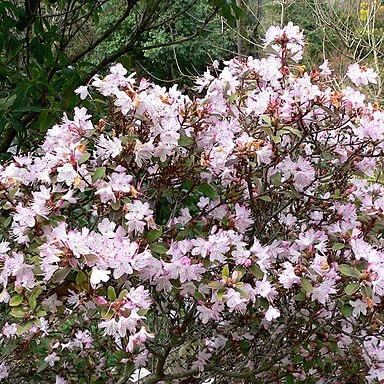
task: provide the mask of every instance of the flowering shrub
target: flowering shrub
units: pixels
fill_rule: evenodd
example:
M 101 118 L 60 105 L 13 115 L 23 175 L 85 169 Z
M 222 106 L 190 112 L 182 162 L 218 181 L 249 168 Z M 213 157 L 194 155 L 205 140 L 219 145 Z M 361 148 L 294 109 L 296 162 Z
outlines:
M 266 34 L 266 58 L 233 59 L 221 70 L 208 71 L 196 82 L 203 97 L 190 99 L 174 87 L 166 89 L 143 80 L 139 83 L 118 63 L 105 78 L 95 78 L 91 86 L 107 100 L 108 115 L 94 124 L 86 108 L 76 108 L 72 119 L 65 114 L 62 123 L 49 130 L 40 150 L 31 156 L 18 156 L 0 168 L 2 241 L 0 245 L 2 305 L 0 378 L 11 383 L 125 383 L 135 369 L 145 366 L 151 373 L 143 382 L 200 382 L 206 378 L 216 378 L 216 383 L 248 382 L 271 383 L 319 383 L 378 382 L 384 379 L 384 327 L 383 320 L 384 270 L 383 228 L 384 196 L 381 173 L 384 132 L 384 113 L 354 87 L 338 88 L 327 62 L 307 73 L 298 63 L 303 54 L 304 38 L 298 27 L 289 24 L 285 28 L 271 27 Z M 377 80 L 374 72 L 354 64 L 347 73 L 356 86 Z M 77 91 L 83 100 L 91 95 L 83 86 Z

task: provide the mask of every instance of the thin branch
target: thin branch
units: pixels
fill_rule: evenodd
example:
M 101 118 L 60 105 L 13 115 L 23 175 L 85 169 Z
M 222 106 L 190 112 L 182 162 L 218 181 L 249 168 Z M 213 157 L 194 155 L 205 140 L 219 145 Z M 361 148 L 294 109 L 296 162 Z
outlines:
M 113 62 L 118 58 L 130 51 L 136 52 L 139 51 L 143 51 L 157 48 L 179 44 L 190 40 L 197 36 L 204 28 L 215 15 L 218 10 L 217 6 L 212 13 L 207 17 L 203 25 L 198 28 L 194 33 L 184 38 L 177 40 L 165 43 L 149 46 L 135 46 L 140 35 L 146 28 L 144 23 L 142 22 L 136 30 L 132 37 L 129 40 L 128 44 L 117 51 L 111 55 L 105 58 L 98 64 L 92 70 L 85 79 L 86 82 L 90 81 L 93 76 L 100 70 L 109 64 Z
M 138 0 L 129 0 L 128 5 L 125 11 L 122 16 L 118 19 L 116 23 L 112 25 L 109 29 L 92 44 L 83 51 L 78 54 L 75 56 L 70 60 L 70 64 L 74 64 L 75 63 L 87 54 L 92 51 L 99 45 L 103 42 L 113 33 L 117 30 L 120 26 L 128 17 L 131 13 L 133 7 L 137 4 Z

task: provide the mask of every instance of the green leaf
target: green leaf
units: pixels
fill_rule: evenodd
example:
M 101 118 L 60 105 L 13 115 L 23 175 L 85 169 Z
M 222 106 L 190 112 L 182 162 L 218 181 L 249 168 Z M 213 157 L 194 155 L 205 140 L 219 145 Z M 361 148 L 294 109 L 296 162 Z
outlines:
M 152 244 L 150 248 L 152 252 L 156 253 L 162 255 L 160 254 L 165 254 L 168 250 L 168 249 L 164 244 L 158 243 L 154 243 L 156 244 Z
M 37 303 L 36 297 L 32 296 L 28 298 L 29 307 L 34 311 L 36 309 Z
M 348 304 L 344 304 L 342 307 L 341 311 L 344 316 L 347 317 L 352 317 L 353 313 L 353 308 L 352 306 Z
M 186 136 L 182 136 L 182 138 L 181 136 L 178 142 L 179 146 L 184 147 L 188 147 L 192 145 L 193 143 L 193 139 L 191 138 Z
M 304 278 L 302 278 L 301 281 L 301 285 L 304 291 L 310 293 L 314 292 L 313 291 L 313 287 L 311 283 L 308 279 Z
M 241 265 L 237 267 L 236 267 L 235 271 L 238 272 L 238 276 L 237 281 L 240 281 L 242 278 L 246 273 L 246 269 L 242 266 Z
M 25 311 L 23 309 L 19 308 L 12 308 L 10 313 L 11 315 L 12 316 L 16 318 L 24 318 Z
M 9 119 L 11 123 L 13 128 L 18 132 L 22 132 L 26 129 L 24 127 L 16 118 L 10 117 Z
M 34 125 L 36 128 L 42 132 L 45 132 L 51 126 L 54 121 L 54 118 L 50 115 L 50 111 L 48 110 L 42 110 L 40 113 L 38 118 L 35 124 Z
M 360 271 L 353 267 L 349 265 L 345 264 L 341 264 L 338 266 L 339 272 L 346 276 L 360 277 L 361 274 Z
M 115 287 L 109 286 L 108 285 L 107 294 L 109 301 L 110 301 L 114 302 L 116 299 L 116 292 L 114 288 Z
M 12 297 L 9 303 L 10 306 L 15 307 L 19 305 L 23 302 L 23 296 L 21 295 L 16 295 Z
M 52 282 L 54 283 L 58 283 L 64 280 L 67 276 L 71 270 L 71 267 L 68 265 L 63 268 L 58 270 L 53 274 L 52 278 Z
M 345 244 L 341 243 L 334 243 L 332 246 L 332 250 L 336 251 L 345 248 Z
M 360 286 L 360 284 L 358 283 L 352 283 L 348 285 L 347 285 L 345 289 L 345 291 L 347 295 L 351 295 L 358 291 Z
M 148 232 L 147 237 L 148 242 L 151 243 L 152 243 L 161 237 L 163 232 L 162 229 L 162 227 L 161 227 L 158 229 L 152 230 Z
M 40 286 L 36 287 L 35 287 L 30 296 L 28 300 L 29 306 L 33 311 L 36 309 L 37 301 L 37 299 L 43 290 L 44 289 Z
M 288 384 L 294 384 L 294 379 L 292 375 L 290 374 L 288 374 L 285 379 L 285 383 Z
M 264 275 L 263 271 L 260 269 L 259 265 L 255 264 L 249 267 L 250 272 L 258 279 L 263 279 Z
M 290 132 L 299 137 L 303 136 L 302 135 L 302 133 L 297 129 L 291 126 L 284 126 L 282 130 L 285 131 L 286 131 Z
M 13 218 L 14 217 L 11 216 L 7 217 L 3 224 L 5 228 L 9 226 L 11 223 Z
M 124 299 L 128 293 L 128 291 L 129 290 L 125 289 L 121 291 L 118 297 L 119 300 Z
M 89 283 L 88 280 L 88 276 L 84 273 L 85 272 L 79 271 L 76 276 L 76 284 L 80 291 L 88 290 L 87 289 Z
M 195 291 L 194 295 L 194 299 L 197 301 L 203 301 L 205 300 L 205 296 L 200 292 L 199 291 Z
M 363 286 L 362 286 L 361 290 L 361 294 L 366 297 L 371 298 L 372 298 L 373 294 L 373 291 L 371 287 L 365 285 Z
M 257 199 L 268 202 L 271 202 L 272 200 L 272 198 L 271 197 L 266 195 L 261 195 L 263 196 L 258 196 Z
M 7 109 L 8 108 L 13 105 L 14 102 L 16 98 L 16 94 L 6 97 L 0 99 L 0 109 L 3 110 Z
M 85 163 L 90 157 L 90 153 L 88 152 L 87 152 L 79 159 L 78 163 L 81 164 Z
M 300 292 L 294 296 L 293 297 L 294 300 L 297 301 L 303 301 L 307 299 L 306 295 L 302 292 Z
M 223 300 L 223 296 L 226 294 L 226 290 L 225 289 L 221 289 L 217 291 L 217 296 L 219 301 L 222 301 Z
M 283 183 L 281 181 L 282 177 L 280 173 L 278 172 L 274 174 L 270 178 L 273 185 L 278 187 L 283 185 Z
M 215 196 L 215 191 L 211 185 L 207 184 L 202 184 L 204 185 L 200 185 L 198 188 L 204 195 L 211 199 L 213 199 Z
M 42 361 L 39 366 L 37 370 L 37 373 L 39 373 L 45 370 L 49 366 L 47 362 L 43 361 Z
M 116 211 L 118 211 L 121 207 L 121 200 L 117 200 L 116 202 L 111 203 L 111 208 Z
M 222 277 L 227 278 L 229 277 L 229 268 L 227 264 L 223 267 L 222 272 Z
M 268 125 L 271 125 L 272 121 L 271 117 L 268 115 L 262 115 L 261 117 L 262 121 Z
M 213 282 L 212 282 L 207 285 L 207 288 L 212 289 L 224 289 L 225 287 L 219 282 L 215 282 L 217 281 Z
M 92 177 L 92 181 L 95 182 L 101 178 L 104 178 L 106 174 L 106 167 L 102 166 L 102 167 L 97 168 L 94 173 Z
M 33 325 L 34 324 L 33 321 L 30 321 L 25 324 L 22 324 L 18 325 L 16 332 L 16 335 L 19 336 L 23 334 L 29 330 Z

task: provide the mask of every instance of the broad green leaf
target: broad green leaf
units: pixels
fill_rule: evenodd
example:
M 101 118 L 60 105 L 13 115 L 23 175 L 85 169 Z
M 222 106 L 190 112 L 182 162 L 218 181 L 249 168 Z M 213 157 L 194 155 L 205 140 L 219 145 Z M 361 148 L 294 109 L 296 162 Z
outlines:
M 23 296 L 21 295 L 16 295 L 12 297 L 9 303 L 10 306 L 15 307 L 21 304 L 23 300 Z
M 100 179 L 105 177 L 106 173 L 106 167 L 102 166 L 102 167 L 97 168 L 94 173 L 92 177 L 92 181 L 95 182 Z
M 39 366 L 37 370 L 37 373 L 39 373 L 45 370 L 49 366 L 47 362 L 43 361 L 42 361 Z
M 162 255 L 160 254 L 165 254 L 168 250 L 168 249 L 164 244 L 158 243 L 154 243 L 156 244 L 152 244 L 150 248 L 152 252 L 156 253 Z
M 266 195 L 261 195 L 263 196 L 258 196 L 257 199 L 268 202 L 271 202 L 272 200 L 272 198 L 270 196 Z
M 58 283 L 64 280 L 67 276 L 71 270 L 71 267 L 68 265 L 58 270 L 53 274 L 52 278 L 52 282 L 54 283 Z
M 121 291 L 118 297 L 119 300 L 124 299 L 128 293 L 128 291 L 129 290 L 125 289 Z
M 107 294 L 109 301 L 110 301 L 114 302 L 116 299 L 116 292 L 114 288 L 115 287 L 109 286 L 108 285 Z
M 345 291 L 347 295 L 351 295 L 358 291 L 358 290 L 360 286 L 360 284 L 358 283 L 352 283 L 348 285 L 347 285 L 345 289 Z
M 311 283 L 308 279 L 304 278 L 302 278 L 301 281 L 301 285 L 304 291 L 310 293 L 314 292 L 313 291 L 313 287 Z
M 207 285 L 207 288 L 212 289 L 224 289 L 225 287 L 219 282 L 215 282 L 217 281 L 213 282 L 212 282 Z
M 35 296 L 31 296 L 30 298 L 29 296 L 28 302 L 29 306 L 33 311 L 35 310 L 37 305 L 37 301 Z
M 255 264 L 253 266 L 252 264 L 249 268 L 250 271 L 256 278 L 261 279 L 264 277 L 264 273 L 263 272 L 260 268 L 259 265 Z
M 24 318 L 25 312 L 23 309 L 19 308 L 12 308 L 10 313 L 11 315 L 12 316 L 16 318 Z
M 33 321 L 30 321 L 25 324 L 22 324 L 18 325 L 16 332 L 16 335 L 20 336 L 21 335 L 28 331 L 33 325 L 34 324 Z
M 161 237 L 163 232 L 162 229 L 162 227 L 161 227 L 158 229 L 152 230 L 148 232 L 147 237 L 148 242 L 151 243 L 152 243 Z
M 185 136 L 181 136 L 178 142 L 178 144 L 182 147 L 188 147 L 192 145 L 193 143 L 193 139 L 189 137 Z
M 347 304 L 344 304 L 342 307 L 341 311 L 344 316 L 347 317 L 352 317 L 353 313 L 353 309 L 351 305 Z
M 297 301 L 303 301 L 307 299 L 306 295 L 302 292 L 300 292 L 294 296 L 293 297 L 294 300 Z
M 225 294 L 226 294 L 226 290 L 225 289 L 221 289 L 217 291 L 217 296 L 220 301 L 222 301 Z
M 345 248 L 345 244 L 341 243 L 334 243 L 332 246 L 332 250 L 336 251 Z
M 340 264 L 338 267 L 339 271 L 344 275 L 347 276 L 360 277 L 361 274 L 359 270 L 347 264 Z
M 211 199 L 213 199 L 215 196 L 215 191 L 211 185 L 207 184 L 202 184 L 204 185 L 200 185 L 198 188 L 203 194 Z
M 88 152 L 87 152 L 79 159 L 78 163 L 81 164 L 85 163 L 90 157 L 90 153 Z
M 361 294 L 366 297 L 371 298 L 372 298 L 373 294 L 373 291 L 371 287 L 365 285 L 363 286 L 362 286 L 361 290 Z
M 222 277 L 228 278 L 229 276 L 229 268 L 227 264 L 223 267 L 222 272 Z
M 79 289 L 79 290 L 83 291 L 84 290 L 88 287 L 88 277 L 83 271 L 79 271 L 76 276 L 76 284 Z

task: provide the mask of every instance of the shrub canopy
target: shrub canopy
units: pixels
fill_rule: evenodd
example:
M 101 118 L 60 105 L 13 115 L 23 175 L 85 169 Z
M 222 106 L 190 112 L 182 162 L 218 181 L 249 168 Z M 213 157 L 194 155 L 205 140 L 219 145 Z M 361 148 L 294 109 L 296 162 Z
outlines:
M 216 378 L 218 382 L 305 383 L 354 382 L 378 382 L 384 378 L 383 300 L 384 290 L 384 264 L 383 235 L 384 190 L 382 182 L 384 115 L 379 106 L 368 102 L 356 87 L 377 81 L 375 72 L 355 64 L 348 69 L 351 85 L 340 89 L 327 63 L 308 72 L 300 64 L 305 40 L 299 28 L 289 24 L 285 28 L 270 27 L 265 38 L 265 58 L 231 59 L 221 71 L 215 63 L 196 83 L 201 96 L 192 99 L 179 92 L 176 85 L 167 89 L 142 79 L 137 85 L 134 73 L 128 76 L 121 63 L 112 67 L 106 78 L 93 78 L 92 90 L 81 86 L 76 92 L 92 106 L 104 100 L 109 112 L 96 122 L 84 107 L 76 107 L 72 117 L 65 114 L 61 123 L 50 128 L 39 151 L 28 156 L 18 156 L 0 168 L 2 241 L 0 245 L 2 321 L 0 377 L 10 382 L 103 383 L 124 383 L 135 369 L 144 366 L 151 372 L 145 383 L 180 382 L 186 378 Z

